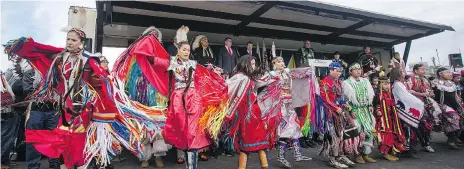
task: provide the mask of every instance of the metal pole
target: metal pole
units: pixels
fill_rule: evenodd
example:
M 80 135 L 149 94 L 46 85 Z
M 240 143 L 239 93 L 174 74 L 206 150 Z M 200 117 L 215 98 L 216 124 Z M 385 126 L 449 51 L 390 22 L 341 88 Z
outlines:
M 412 41 L 410 40 L 408 41 L 407 41 L 404 52 L 403 57 L 404 63 L 407 64 L 407 62 L 408 58 L 411 45 Z
M 438 65 L 440 66 L 441 65 L 440 58 L 438 54 L 438 50 L 436 48 L 436 53 L 438 61 Z
M 106 22 L 105 16 L 104 5 L 105 2 L 101 1 L 96 1 L 97 14 L 96 23 L 96 34 L 95 38 L 97 38 L 93 41 L 95 41 L 95 48 L 93 52 L 95 53 L 96 52 L 102 53 L 103 41 L 104 35 L 103 37 L 104 31 L 103 26 L 104 28 L 104 22 Z

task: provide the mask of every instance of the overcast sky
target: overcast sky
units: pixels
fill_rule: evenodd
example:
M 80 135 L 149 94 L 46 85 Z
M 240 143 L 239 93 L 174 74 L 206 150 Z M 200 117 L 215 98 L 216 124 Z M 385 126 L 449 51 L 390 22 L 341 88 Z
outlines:
M 408 62 L 415 62 L 420 61 L 420 56 L 425 61 L 431 62 L 431 57 L 436 56 L 435 49 L 438 49 L 438 53 L 442 64 L 448 64 L 447 55 L 451 53 L 458 53 L 459 49 L 464 50 L 464 14 L 461 13 L 464 8 L 464 0 L 459 1 L 439 0 L 441 1 L 423 0 L 408 1 L 380 0 L 325 0 L 324 2 L 365 10 L 419 20 L 430 22 L 443 24 L 452 26 L 456 31 L 452 32 L 448 31 L 413 41 Z M 65 46 L 65 39 L 66 33 L 60 31 L 60 29 L 67 26 L 68 22 L 68 10 L 70 6 L 81 6 L 95 8 L 95 1 L 7 1 L 3 0 L 0 2 L 1 10 L 1 32 L 0 37 L 2 45 L 9 40 L 24 36 L 31 36 L 38 42 L 56 46 Z M 103 54 L 107 56 L 115 56 L 107 58 L 111 61 L 121 53 L 121 49 L 103 48 Z M 0 70 L 6 69 L 7 57 L 2 53 L 0 60 Z M 405 44 L 396 45 L 394 49 L 402 54 L 404 50 Z

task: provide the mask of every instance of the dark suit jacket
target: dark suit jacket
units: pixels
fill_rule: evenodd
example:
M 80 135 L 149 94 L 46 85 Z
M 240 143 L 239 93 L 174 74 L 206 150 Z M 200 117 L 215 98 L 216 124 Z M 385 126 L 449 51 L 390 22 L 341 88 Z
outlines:
M 174 44 L 170 44 L 172 45 L 168 46 L 167 51 L 168 52 L 170 56 L 176 56 L 177 54 L 178 49 L 177 48 Z
M 259 59 L 257 52 L 256 54 L 256 49 L 254 49 L 256 48 L 252 49 L 252 53 L 251 57 L 252 55 L 255 59 L 256 66 L 259 66 L 261 61 L 260 62 L 260 57 Z M 246 55 L 250 55 L 249 54 L 246 47 L 241 51 L 240 55 L 241 54 L 242 56 Z
M 231 49 L 233 54 L 230 56 L 227 49 L 225 47 L 221 47 L 218 54 L 219 66 L 220 67 L 228 73 L 230 74 L 235 67 L 237 63 L 237 59 L 239 58 L 239 55 L 237 51 L 233 46 Z

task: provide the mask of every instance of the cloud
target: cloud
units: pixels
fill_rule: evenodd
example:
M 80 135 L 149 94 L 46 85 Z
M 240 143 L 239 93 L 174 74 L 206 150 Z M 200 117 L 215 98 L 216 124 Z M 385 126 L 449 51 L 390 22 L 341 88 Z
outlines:
M 18 1 L 1 1 L 1 43 L 4 44 L 9 40 L 18 38 L 22 36 L 32 36 L 36 41 L 53 46 L 65 46 L 65 41 L 66 33 L 59 30 L 68 25 L 68 11 L 71 6 L 82 6 L 91 8 L 95 8 L 96 2 L 94 1 Z M 6 56 L 3 52 L 3 46 L 2 48 L 2 55 L 0 58 L 0 63 L 9 63 Z M 8 66 L 2 64 L 0 70 L 5 70 Z

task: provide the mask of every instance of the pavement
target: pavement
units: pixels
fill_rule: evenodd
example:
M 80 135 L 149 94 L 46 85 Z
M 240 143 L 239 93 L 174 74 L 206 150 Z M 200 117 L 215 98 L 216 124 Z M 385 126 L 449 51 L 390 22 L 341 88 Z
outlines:
M 431 145 L 435 150 L 435 153 L 430 153 L 421 151 L 416 154 L 421 158 L 419 159 L 412 159 L 400 156 L 399 155 L 400 160 L 395 162 L 390 162 L 386 160 L 376 150 L 370 155 L 378 161 L 374 164 L 358 164 L 353 168 L 358 169 L 464 169 L 464 148 L 461 147 L 461 150 L 452 150 L 447 147 L 446 142 L 446 138 L 443 133 L 434 133 L 432 138 Z M 331 169 L 331 167 L 327 165 L 327 159 L 316 154 L 321 146 L 314 148 L 303 149 L 303 154 L 314 159 L 313 160 L 296 163 L 293 159 L 292 150 L 287 151 L 287 158 L 293 166 L 292 169 Z M 233 169 L 237 168 L 238 160 L 238 156 L 232 157 L 220 156 L 216 159 L 211 159 L 205 162 L 200 161 L 198 165 L 199 169 Z M 122 157 L 127 159 L 120 162 L 113 162 L 115 169 L 142 169 L 137 158 L 129 153 L 123 153 Z M 184 164 L 176 164 L 175 151 L 168 154 L 164 159 L 165 166 L 164 169 L 185 169 Z M 269 164 L 272 169 L 286 169 L 283 165 L 276 161 L 277 153 L 276 149 L 269 152 L 270 159 Z M 247 169 L 261 169 L 257 153 L 249 155 Z M 23 169 L 27 168 L 25 162 L 18 162 L 16 166 L 11 166 L 12 169 Z M 47 159 L 42 159 L 42 168 L 47 168 L 48 164 Z M 151 159 L 149 168 L 156 168 L 154 165 L 154 158 Z

